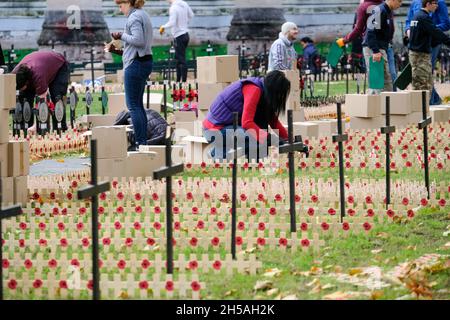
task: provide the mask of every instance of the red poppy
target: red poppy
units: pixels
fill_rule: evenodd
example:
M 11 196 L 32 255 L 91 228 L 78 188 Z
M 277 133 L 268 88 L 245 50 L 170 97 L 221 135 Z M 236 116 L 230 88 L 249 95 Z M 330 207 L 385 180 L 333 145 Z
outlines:
M 123 200 L 124 198 L 124 194 L 122 192 L 118 192 L 117 195 L 117 199 L 119 200 Z
M 189 262 L 188 268 L 191 270 L 196 270 L 198 267 L 198 262 L 194 260 L 193 260 Z
M 243 240 L 242 237 L 238 236 L 236 238 L 236 245 L 240 246 L 241 245 L 243 244 Z
M 370 223 L 366 222 L 363 224 L 363 228 L 367 231 L 369 231 L 372 227 Z
M 111 242 L 110 238 L 103 238 L 102 242 L 104 244 L 102 245 L 108 246 L 112 243 Z
M 155 240 L 152 238 L 148 238 L 147 240 L 147 244 L 151 246 L 153 246 L 155 244 Z
M 390 210 L 387 210 L 386 214 L 391 218 L 395 215 L 395 213 L 392 209 L 388 209 Z
M 122 270 L 125 269 L 126 266 L 126 262 L 124 260 L 120 260 L 117 265 L 118 268 Z
M 250 210 L 251 215 L 256 215 L 258 213 L 256 208 L 252 207 Z
M 56 198 L 56 194 L 53 192 L 50 193 L 50 198 L 51 200 L 55 200 Z
M 312 195 L 311 197 L 311 201 L 314 203 L 317 203 L 318 201 L 318 197 L 316 195 Z
M 117 220 L 114 224 L 114 228 L 117 230 L 120 230 L 122 227 L 121 223 L 118 221 Z
M 192 209 L 192 213 L 196 215 L 197 213 L 198 215 L 199 211 L 198 207 L 193 207 Z
M 282 246 L 287 246 L 287 239 L 285 238 L 280 238 L 279 241 L 279 245 Z
M 192 237 L 189 242 L 192 247 L 198 246 L 197 245 L 198 243 L 198 239 L 196 237 Z
M 212 215 L 216 215 L 217 213 L 217 209 L 214 207 L 213 206 L 210 210 L 210 214 Z
M 43 247 L 46 247 L 47 245 L 47 240 L 43 239 L 40 239 L 39 241 L 39 245 Z
M 325 222 L 324 222 L 321 224 L 321 228 L 325 231 L 329 230 L 329 224 Z
M 40 195 L 36 192 L 35 192 L 32 197 L 33 200 L 38 200 L 40 197 Z
M 408 218 L 413 218 L 415 215 L 413 210 L 411 209 L 409 210 L 408 210 L 407 214 Z
M 309 247 L 310 245 L 310 241 L 308 239 L 305 239 L 301 240 L 301 243 L 302 247 Z
M 373 202 L 371 196 L 366 196 L 365 200 L 366 204 L 372 204 Z
M 161 212 L 160 206 L 159 208 L 158 206 L 154 208 L 154 213 L 156 214 L 160 214 Z M 173 208 L 174 213 L 175 213 L 175 209 L 174 211 L 175 208 Z
M 219 230 L 223 230 L 225 228 L 225 224 L 221 221 L 220 220 L 217 224 L 217 226 Z
M 263 246 L 267 243 L 266 242 L 265 238 L 258 237 L 260 238 L 257 239 L 257 243 L 259 246 Z
M 210 195 L 209 194 L 205 192 L 204 194 L 204 198 L 208 200 L 209 198 L 210 200 Z
M 275 197 L 275 201 L 280 202 L 278 201 L 282 201 L 282 196 L 280 194 L 276 194 Z
M 82 215 L 86 214 L 86 208 L 82 207 L 79 209 L 79 214 Z
M 242 201 L 246 201 L 247 200 L 247 196 L 245 194 L 241 194 L 240 196 L 240 200 Z
M 67 198 L 68 200 L 72 200 L 73 196 L 72 193 L 67 193 Z
M 241 221 L 239 223 L 238 221 L 237 229 L 241 231 L 245 230 L 245 223 Z
M 181 223 L 178 221 L 174 223 L 174 229 L 178 231 L 181 229 Z
M 214 169 L 215 168 L 217 169 L 221 167 L 220 163 L 215 163 L 214 165 Z
M 222 266 L 222 263 L 218 260 L 216 260 L 213 264 L 213 268 L 216 270 L 220 270 Z
M 135 195 L 135 199 L 136 201 L 140 201 L 142 198 L 141 194 L 140 193 L 136 193 Z
M 348 195 L 347 201 L 349 204 L 353 204 L 354 202 L 354 197 L 350 195 L 349 197 Z
M 395 169 L 396 167 L 396 163 L 395 162 L 391 162 L 390 167 L 391 169 Z
M 192 200 L 193 198 L 193 194 L 190 192 L 188 192 L 186 196 L 187 200 Z
M 153 229 L 160 230 L 161 228 L 161 224 L 158 222 L 154 222 L 153 227 L 155 228 Z
M 408 166 L 408 168 L 412 167 L 412 163 L 409 161 L 408 160 L 405 164 L 407 168 Z
M 203 229 L 204 227 L 204 222 L 201 220 L 200 219 L 197 223 L 197 228 L 199 229 Z
M 41 288 L 43 284 L 42 280 L 38 279 L 36 279 L 33 283 L 33 288 L 37 289 Z
M 72 259 L 71 261 L 71 265 L 77 267 L 81 266 L 80 265 L 79 261 L 76 259 Z
M 24 265 L 26 269 L 28 269 L 32 268 L 33 264 L 31 260 L 27 259 L 24 261 Z
M 9 268 L 10 264 L 8 260 L 9 259 L 3 259 L 2 262 L 2 268 L 5 269 Z
M 309 216 L 313 216 L 315 214 L 315 210 L 313 208 L 309 208 L 307 212 L 307 213 Z
M 173 291 L 174 289 L 174 283 L 171 281 L 167 281 L 165 287 L 166 290 L 169 291 Z
M 66 247 L 68 246 L 68 242 L 67 239 L 63 238 L 61 240 L 60 238 L 60 243 L 61 247 Z
M 82 240 L 82 244 L 84 247 L 88 247 L 90 243 L 88 239 L 87 238 L 83 238 Z
M 59 214 L 59 208 L 55 208 L 57 207 L 53 208 L 52 213 L 54 216 L 60 215 Z
M 106 193 L 101 193 L 100 196 L 100 200 L 104 201 L 105 199 L 106 201 Z
M 8 288 L 11 290 L 15 290 L 17 287 L 17 281 L 13 279 L 11 279 L 8 283 Z
M 372 217 L 375 215 L 374 210 L 370 208 L 367 210 L 367 216 Z
M 258 168 L 261 169 L 263 169 L 264 168 L 264 164 L 260 162 L 258 164 Z
M 446 200 L 444 199 L 440 199 L 439 201 L 439 205 L 442 207 L 444 207 L 446 204 Z
M 179 214 L 180 211 L 178 207 L 173 207 L 173 213 L 175 214 Z
M 342 227 L 344 231 L 348 231 L 350 228 L 350 226 L 348 222 L 344 222 L 342 225 Z
M 93 280 L 89 280 L 87 284 L 87 288 L 90 290 L 93 290 Z
M 27 228 L 27 224 L 23 222 L 22 221 L 19 225 L 19 228 L 22 230 L 26 230 Z
M 116 213 L 121 214 L 125 213 L 124 212 L 124 208 L 121 206 L 119 206 L 118 208 L 117 206 Z
M 214 246 L 218 246 L 220 242 L 220 239 L 218 237 L 214 237 L 211 241 L 211 244 Z
M 334 215 L 336 214 L 336 210 L 332 208 L 329 208 L 328 210 L 328 214 L 333 216 Z
M 258 194 L 258 201 L 264 201 L 264 199 L 265 199 L 263 194 Z
M 139 282 L 139 288 L 142 290 L 147 290 L 149 286 L 148 282 L 146 281 L 143 281 Z
M 263 231 L 264 231 L 266 227 L 265 228 L 265 223 L 261 222 L 258 224 L 258 230 Z
M 76 227 L 78 231 L 79 231 L 83 230 L 84 226 L 84 224 L 80 222 L 80 223 L 77 224 Z
M 127 238 L 125 241 L 125 245 L 129 247 L 133 245 L 133 239 L 131 238 Z
M 67 281 L 63 280 L 62 279 L 59 283 L 59 288 L 62 289 L 68 289 L 68 286 Z
M 428 202 L 428 200 L 424 198 L 422 199 L 421 200 L 421 205 L 423 206 L 427 206 Z
M 51 259 L 50 261 L 49 259 L 48 266 L 51 268 L 53 268 L 57 267 L 57 261 L 55 259 Z
M 46 228 L 46 224 L 41 222 L 40 224 L 39 222 L 38 228 L 42 231 L 44 231 Z
M 376 162 L 375 167 L 378 169 L 382 168 L 381 167 L 381 163 L 380 162 Z

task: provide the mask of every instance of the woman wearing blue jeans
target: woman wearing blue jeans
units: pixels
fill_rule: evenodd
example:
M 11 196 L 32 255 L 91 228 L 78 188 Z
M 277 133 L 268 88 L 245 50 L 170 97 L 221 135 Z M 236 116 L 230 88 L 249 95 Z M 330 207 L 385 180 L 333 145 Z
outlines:
M 113 53 L 122 54 L 122 58 L 124 67 L 124 80 L 126 101 L 131 117 L 135 134 L 136 148 L 147 143 L 147 119 L 143 103 L 143 97 L 147 80 L 151 73 L 153 65 L 152 50 L 152 26 L 149 15 L 142 9 L 145 2 L 144 0 L 114 0 L 118 4 L 121 12 L 127 17 L 127 21 L 124 33 L 112 33 L 113 39 L 123 41 L 123 51 L 115 49 L 114 45 L 109 45 L 104 49 Z

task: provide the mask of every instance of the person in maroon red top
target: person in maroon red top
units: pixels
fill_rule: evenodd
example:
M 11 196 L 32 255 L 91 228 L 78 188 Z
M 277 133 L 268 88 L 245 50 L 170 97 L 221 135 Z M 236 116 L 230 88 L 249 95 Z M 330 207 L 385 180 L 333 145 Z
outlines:
M 49 94 L 52 105 L 54 105 L 60 100 L 65 101 L 66 96 L 69 83 L 70 73 L 70 65 L 62 54 L 51 51 L 36 51 L 24 57 L 20 63 L 15 67 L 12 73 L 16 74 L 16 86 L 20 93 L 19 99 L 25 99 L 32 103 L 35 97 L 46 98 Z M 65 112 L 62 123 L 62 131 L 67 130 L 66 117 Z M 57 121 L 53 115 L 53 127 L 56 128 Z M 29 126 L 32 126 L 33 123 L 31 119 Z
M 366 31 L 368 18 L 372 15 L 372 8 L 381 4 L 385 0 L 361 0 L 361 2 L 357 9 L 356 16 L 356 22 L 352 31 L 343 38 L 341 38 L 336 41 L 339 46 L 343 47 L 347 43 L 351 42 L 359 37 L 363 38 Z

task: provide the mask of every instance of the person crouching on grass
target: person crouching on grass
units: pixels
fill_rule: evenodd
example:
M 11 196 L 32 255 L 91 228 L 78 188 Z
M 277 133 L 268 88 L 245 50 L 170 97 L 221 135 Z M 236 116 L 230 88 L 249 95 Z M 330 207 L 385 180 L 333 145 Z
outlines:
M 120 10 L 127 18 L 125 29 L 124 33 L 118 32 L 112 34 L 112 39 L 123 41 L 123 50 L 119 50 L 112 44 L 105 45 L 105 51 L 121 55 L 123 60 L 124 70 L 124 79 L 126 103 L 131 115 L 136 141 L 136 146 L 132 146 L 130 150 L 138 149 L 140 145 L 147 145 L 147 117 L 144 109 L 143 98 L 147 80 L 151 73 L 153 67 L 152 44 L 153 39 L 152 34 L 152 24 L 149 15 L 141 8 L 145 5 L 145 0 L 114 0 L 119 6 Z
M 267 156 L 267 146 L 276 145 L 276 139 L 282 144 L 289 139 L 287 131 L 279 119 L 280 113 L 285 112 L 287 98 L 290 92 L 290 83 L 283 72 L 274 70 L 268 73 L 265 78 L 249 78 L 237 81 L 233 83 L 220 93 L 213 103 L 203 123 L 203 133 L 209 144 L 214 143 L 211 156 L 216 159 L 226 159 L 228 153 L 233 147 L 233 113 L 237 112 L 239 116 L 239 124 L 237 132 L 238 140 L 238 147 L 245 147 L 245 153 L 248 160 L 258 160 Z M 267 130 L 269 126 L 273 129 L 278 131 L 279 137 L 270 135 Z

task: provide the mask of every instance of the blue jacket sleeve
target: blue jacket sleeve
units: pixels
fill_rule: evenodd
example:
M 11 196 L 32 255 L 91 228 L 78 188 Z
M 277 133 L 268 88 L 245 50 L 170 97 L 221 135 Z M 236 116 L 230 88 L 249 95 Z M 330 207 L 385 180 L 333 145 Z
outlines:
M 445 3 L 445 1 L 439 1 L 438 4 L 438 8 L 435 13 L 436 15 L 437 13 L 439 22 L 436 26 L 438 28 L 442 31 L 445 32 L 449 30 L 450 30 L 450 24 L 449 15 L 447 7 Z
M 412 3 L 409 9 L 407 17 L 405 23 L 405 32 L 410 29 L 410 25 L 412 18 L 413 20 L 414 14 L 414 3 Z

